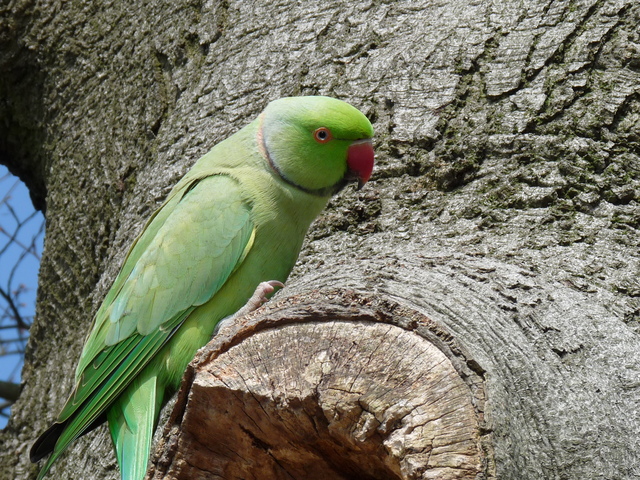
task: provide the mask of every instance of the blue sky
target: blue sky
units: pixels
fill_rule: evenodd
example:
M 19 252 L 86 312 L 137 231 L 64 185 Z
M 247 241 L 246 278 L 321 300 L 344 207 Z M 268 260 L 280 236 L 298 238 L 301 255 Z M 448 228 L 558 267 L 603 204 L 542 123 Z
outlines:
M 0 165 L 0 229 L 0 286 L 4 291 L 21 289 L 18 308 L 22 316 L 28 318 L 34 316 L 38 272 L 43 243 L 43 215 L 38 212 L 30 218 L 35 211 L 25 185 L 9 173 L 6 167 Z M 9 352 L 16 350 L 17 344 L 0 345 L 0 380 L 15 382 L 19 382 L 22 368 L 22 355 Z M 0 320 L 0 339 L 15 339 L 19 332 L 14 328 L 8 328 L 9 320 Z M 24 254 L 24 248 L 19 245 L 30 246 L 35 236 L 35 251 Z M 0 428 L 4 428 L 7 422 L 6 418 L 0 416 Z M 0 296 L 0 309 L 5 310 L 7 303 Z M 21 224 L 16 237 L 11 242 L 11 238 L 20 223 Z M 25 256 L 19 263 L 18 267 L 14 269 L 21 256 Z

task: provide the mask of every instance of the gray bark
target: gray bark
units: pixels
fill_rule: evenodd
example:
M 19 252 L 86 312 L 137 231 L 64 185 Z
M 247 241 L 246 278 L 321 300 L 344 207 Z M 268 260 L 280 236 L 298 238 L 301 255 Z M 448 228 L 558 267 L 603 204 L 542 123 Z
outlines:
M 344 99 L 363 110 L 374 121 L 378 166 L 365 190 L 342 192 L 313 226 L 299 262 L 280 298 L 312 298 L 313 290 L 332 288 L 395 303 L 428 318 L 458 344 L 481 375 L 486 396 L 484 433 L 490 440 L 480 476 L 508 479 L 640 479 L 640 285 L 638 281 L 640 210 L 640 6 L 633 0 L 482 2 L 473 0 L 384 2 L 197 2 L 96 3 L 19 0 L 0 6 L 0 160 L 27 183 L 37 206 L 46 207 L 47 233 L 40 275 L 37 312 L 23 372 L 24 386 L 7 428 L 0 433 L 0 480 L 34 478 L 37 470 L 26 458 L 33 439 L 52 421 L 72 387 L 72 374 L 91 318 L 119 267 L 128 244 L 169 189 L 199 156 L 253 118 L 269 100 L 285 95 L 324 94 Z M 105 427 L 79 439 L 57 466 L 51 478 L 117 479 L 117 468 Z

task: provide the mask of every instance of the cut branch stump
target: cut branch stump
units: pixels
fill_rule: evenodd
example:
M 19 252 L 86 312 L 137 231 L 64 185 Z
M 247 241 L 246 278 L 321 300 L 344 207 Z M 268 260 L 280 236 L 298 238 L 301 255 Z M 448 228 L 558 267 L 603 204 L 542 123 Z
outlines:
M 200 351 L 188 369 L 178 399 L 155 454 L 148 479 L 171 479 L 252 478 L 261 479 L 467 479 L 492 478 L 489 439 L 483 413 L 484 399 L 483 372 L 446 333 L 426 317 L 388 300 L 372 300 L 347 289 L 291 297 L 264 307 L 223 327 L 208 345 Z

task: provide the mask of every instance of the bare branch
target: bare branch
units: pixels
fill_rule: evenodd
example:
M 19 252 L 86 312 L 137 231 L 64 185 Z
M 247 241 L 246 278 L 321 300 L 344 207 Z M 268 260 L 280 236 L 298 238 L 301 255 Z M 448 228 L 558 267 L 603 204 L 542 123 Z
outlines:
M 4 357 L 3 373 L 0 379 L 0 396 L 7 401 L 0 403 L 0 416 L 7 417 L 11 406 L 18 396 L 22 387 L 15 381 L 19 379 L 30 326 L 33 320 L 33 300 L 29 293 L 35 290 L 35 280 L 33 285 L 26 283 L 24 272 L 33 267 L 33 263 L 25 262 L 30 256 L 39 262 L 40 241 L 44 230 L 44 223 L 39 213 L 23 200 L 23 193 L 19 190 L 21 183 L 8 173 L 0 177 L 0 185 L 7 186 L 1 194 L 0 205 L 0 257 L 3 267 L 0 277 L 0 356 Z
M 16 383 L 3 381 L 0 380 L 0 397 L 6 399 L 12 403 L 16 401 L 19 396 L 21 389 L 21 385 Z
M 2 297 L 7 304 L 12 313 L 11 317 L 15 322 L 14 328 L 17 327 L 23 329 L 28 329 L 29 326 L 22 317 L 22 316 L 15 302 L 13 297 L 3 289 L 0 287 L 0 297 Z

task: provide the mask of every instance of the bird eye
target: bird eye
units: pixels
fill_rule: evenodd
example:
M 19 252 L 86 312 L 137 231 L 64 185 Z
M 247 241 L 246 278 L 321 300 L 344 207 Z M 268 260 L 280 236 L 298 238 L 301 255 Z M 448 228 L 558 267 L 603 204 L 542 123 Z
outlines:
M 325 127 L 320 127 L 314 131 L 314 137 L 317 142 L 322 143 L 327 143 L 332 138 L 331 133 L 329 129 Z

